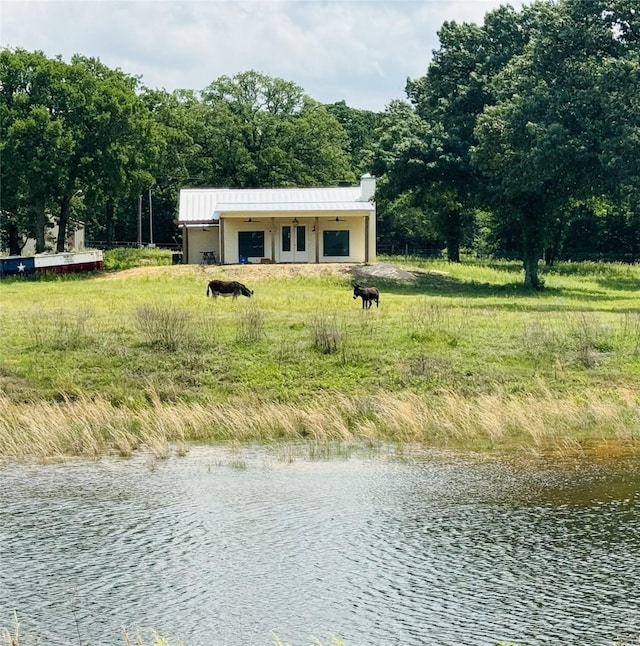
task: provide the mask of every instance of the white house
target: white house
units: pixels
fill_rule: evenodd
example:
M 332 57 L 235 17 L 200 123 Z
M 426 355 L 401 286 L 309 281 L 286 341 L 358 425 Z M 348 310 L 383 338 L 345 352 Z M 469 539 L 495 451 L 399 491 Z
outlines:
M 249 263 L 270 263 L 375 262 L 376 244 L 376 213 L 373 198 L 375 191 L 375 178 L 367 174 L 362 176 L 359 186 L 349 187 L 259 189 L 184 189 L 180 190 L 178 225 L 182 228 L 183 250 L 183 262 L 191 264 L 213 261 L 222 264 Z

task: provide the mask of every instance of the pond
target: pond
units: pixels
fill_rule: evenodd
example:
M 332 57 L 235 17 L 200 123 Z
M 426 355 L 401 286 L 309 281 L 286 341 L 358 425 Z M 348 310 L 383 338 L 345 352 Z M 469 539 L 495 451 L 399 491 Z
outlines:
M 308 447 L 289 446 L 266 448 L 193 447 L 187 455 L 158 462 L 142 454 L 127 460 L 76 461 L 49 465 L 1 465 L 0 472 L 0 633 L 20 622 L 21 644 L 124 645 L 123 630 L 150 643 L 152 631 L 185 646 L 271 646 L 276 640 L 296 646 L 341 639 L 348 646 L 371 646 L 441 644 L 479 646 L 503 640 L 525 645 L 558 644 L 602 645 L 640 635 L 640 473 L 638 459 L 505 461 L 474 456 L 462 457 L 418 448 L 338 449 L 332 454 L 311 455 Z

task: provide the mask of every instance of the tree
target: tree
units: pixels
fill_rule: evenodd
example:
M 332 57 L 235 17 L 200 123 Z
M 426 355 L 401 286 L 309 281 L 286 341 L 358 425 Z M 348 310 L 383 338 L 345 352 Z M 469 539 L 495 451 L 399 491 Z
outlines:
M 61 237 L 68 222 L 68 203 L 79 186 L 94 204 L 103 203 L 105 207 L 103 224 L 108 244 L 113 242 L 117 200 L 126 199 L 131 203 L 137 203 L 135 196 L 153 185 L 152 170 L 164 146 L 164 142 L 146 106 L 137 94 L 139 80 L 118 70 L 111 70 L 98 60 L 77 55 L 72 58 L 68 71 L 69 92 L 67 96 L 66 119 L 76 143 L 72 161 L 69 166 L 59 218 L 59 228 Z M 63 239 L 59 237 L 58 250 L 62 250 Z
M 30 53 L 20 49 L 13 52 L 4 49 L 0 53 L 0 106 L 3 131 L 0 143 L 0 154 L 2 158 L 0 184 L 4 235 L 9 239 L 11 253 L 19 253 L 22 241 L 30 236 L 36 238 L 36 252 L 45 251 L 45 231 L 48 218 L 65 177 L 67 166 L 72 155 L 73 141 L 57 108 L 56 92 L 64 73 L 64 64 L 58 60 L 49 60 L 40 52 Z
M 390 129 L 398 137 L 391 143 L 388 134 L 383 134 L 384 163 L 378 154 L 378 168 L 389 177 L 388 186 L 410 192 L 414 198 L 414 205 L 421 209 L 439 236 L 445 241 L 449 260 L 459 262 L 461 246 L 471 231 L 482 188 L 478 175 L 471 162 L 470 151 L 475 142 L 474 130 L 477 118 L 485 106 L 493 102 L 490 80 L 513 55 L 521 50 L 524 40 L 521 19 L 511 7 L 503 7 L 488 14 L 483 26 L 465 23 L 445 22 L 439 32 L 440 48 L 436 51 L 424 77 L 407 81 L 406 91 L 414 112 L 405 106 L 401 113 L 392 105 L 389 115 L 410 122 L 411 128 L 389 126 L 387 117 L 381 130 Z
M 137 80 L 119 71 L 112 71 L 96 60 L 74 55 L 69 65 L 58 59 L 49 60 L 40 52 L 30 53 L 20 49 L 0 51 L 0 86 L 2 118 L 4 128 L 0 151 L 2 155 L 2 211 L 7 213 L 7 236 L 15 242 L 22 236 L 35 235 L 37 252 L 45 251 L 45 227 L 52 217 L 58 221 L 57 251 L 63 251 L 70 219 L 80 196 L 96 204 L 101 201 L 107 204 L 107 232 L 113 203 L 131 190 L 150 185 L 153 180 L 148 170 L 154 162 L 160 146 L 150 115 L 136 94 Z
M 354 177 L 346 150 L 348 143 L 346 134 L 336 119 L 329 114 L 325 108 L 305 95 L 300 87 L 290 82 L 250 71 L 231 77 L 223 76 L 208 86 L 201 94 L 206 107 L 200 145 L 211 161 L 213 184 L 220 186 L 247 187 L 304 186 L 352 181 Z
M 332 104 L 325 104 L 326 110 L 336 118 L 347 134 L 349 142 L 348 151 L 350 155 L 352 168 L 359 174 L 371 171 L 371 150 L 376 142 L 376 130 L 380 121 L 380 114 L 372 111 L 358 109 L 349 107 L 343 100 Z
M 589 3 L 567 0 L 556 5 L 541 3 L 535 5 L 537 20 L 530 39 L 521 55 L 514 57 L 492 81 L 497 103 L 485 107 L 474 131 L 479 143 L 472 150 L 473 160 L 491 184 L 497 215 L 514 214 L 522 231 L 525 284 L 536 289 L 542 285 L 538 275 L 538 261 L 560 215 L 571 206 L 607 192 L 611 186 L 611 168 L 616 166 L 612 142 L 630 139 L 624 135 L 627 119 L 631 119 L 632 131 L 637 134 L 638 117 L 625 108 L 623 121 L 612 120 L 611 90 L 607 76 L 622 50 L 614 20 L 603 10 L 614 11 L 615 0 Z M 619 78 L 627 105 L 634 102 L 629 97 L 635 96 L 636 82 L 632 93 L 628 79 Z
M 211 163 L 198 140 L 202 137 L 206 108 L 193 90 L 177 90 L 170 93 L 163 90 L 152 90 L 144 87 L 141 98 L 154 121 L 160 137 L 164 143 L 161 154 L 157 158 L 151 172 L 155 181 L 153 189 L 154 239 L 165 242 L 178 242 L 178 231 L 175 224 L 175 211 L 180 188 L 187 186 L 202 186 L 210 184 L 212 175 Z M 143 239 L 148 235 L 143 225 Z
M 380 123 L 376 133 L 379 139 L 372 152 L 372 171 L 378 179 L 377 194 L 379 217 L 378 234 L 390 243 L 400 245 L 424 242 L 437 236 L 439 232 L 434 222 L 424 214 L 429 196 L 429 184 L 424 180 L 429 171 L 425 168 L 429 156 L 427 149 L 431 141 L 428 124 L 418 116 L 413 106 L 403 101 L 393 101 L 380 117 Z

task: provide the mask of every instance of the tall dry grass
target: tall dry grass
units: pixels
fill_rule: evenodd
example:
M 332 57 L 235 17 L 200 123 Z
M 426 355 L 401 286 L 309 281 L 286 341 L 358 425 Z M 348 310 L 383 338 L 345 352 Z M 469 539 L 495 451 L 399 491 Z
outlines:
M 190 318 L 187 312 L 179 308 L 154 304 L 145 304 L 137 307 L 135 313 L 135 317 L 138 327 L 147 343 L 153 347 L 171 351 L 177 349 L 190 332 Z
M 442 392 L 436 396 L 411 393 L 380 393 L 359 397 L 350 397 L 340 393 L 326 393 L 304 402 L 292 403 L 260 400 L 249 396 L 239 401 L 218 404 L 185 402 L 163 403 L 151 393 L 151 405 L 140 409 L 117 407 L 104 400 L 86 397 L 55 402 L 39 401 L 19 403 L 0 395 L 0 455 L 20 460 L 47 460 L 75 456 L 94 458 L 110 453 L 126 457 L 142 447 L 161 460 L 174 452 L 185 453 L 190 442 L 239 442 L 308 441 L 319 444 L 338 442 L 419 442 L 427 445 L 499 450 L 526 449 L 537 453 L 599 450 L 604 445 L 628 452 L 640 452 L 640 395 L 630 390 L 618 389 L 607 393 L 589 393 L 578 399 L 559 396 L 549 391 L 533 395 L 486 395 L 470 398 L 455 392 Z
M 259 309 L 254 302 L 251 302 L 239 311 L 236 316 L 236 339 L 239 343 L 250 344 L 259 341 L 264 338 L 265 334 L 264 329 L 264 321 L 265 317 L 264 312 Z
M 37 350 L 52 349 L 65 351 L 78 349 L 86 346 L 93 339 L 93 333 L 91 329 L 91 320 L 94 316 L 91 309 L 69 309 L 59 308 L 49 312 L 38 311 L 24 317 L 25 324 L 31 347 Z

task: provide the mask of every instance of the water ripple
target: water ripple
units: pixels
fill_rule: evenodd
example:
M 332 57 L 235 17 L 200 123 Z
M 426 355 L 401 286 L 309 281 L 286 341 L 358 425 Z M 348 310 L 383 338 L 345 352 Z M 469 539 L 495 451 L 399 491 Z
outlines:
M 265 450 L 252 447 L 239 456 L 203 446 L 182 459 L 171 459 L 150 469 L 145 458 L 32 467 L 16 466 L 0 469 L 0 628 L 12 626 L 15 609 L 27 634 L 47 644 L 64 644 L 71 633 L 96 646 L 119 644 L 123 625 L 131 634 L 152 630 L 188 646 L 272 644 L 274 632 L 285 642 L 300 645 L 339 636 L 348 646 L 447 643 L 493 646 L 497 640 L 516 641 L 523 646 L 570 642 L 598 646 L 639 630 L 640 612 L 634 593 L 640 586 L 640 525 L 637 463 L 586 464 L 537 463 L 526 469 L 483 460 L 457 460 L 431 453 L 405 454 L 402 461 L 389 454 L 320 461 L 282 462 Z

